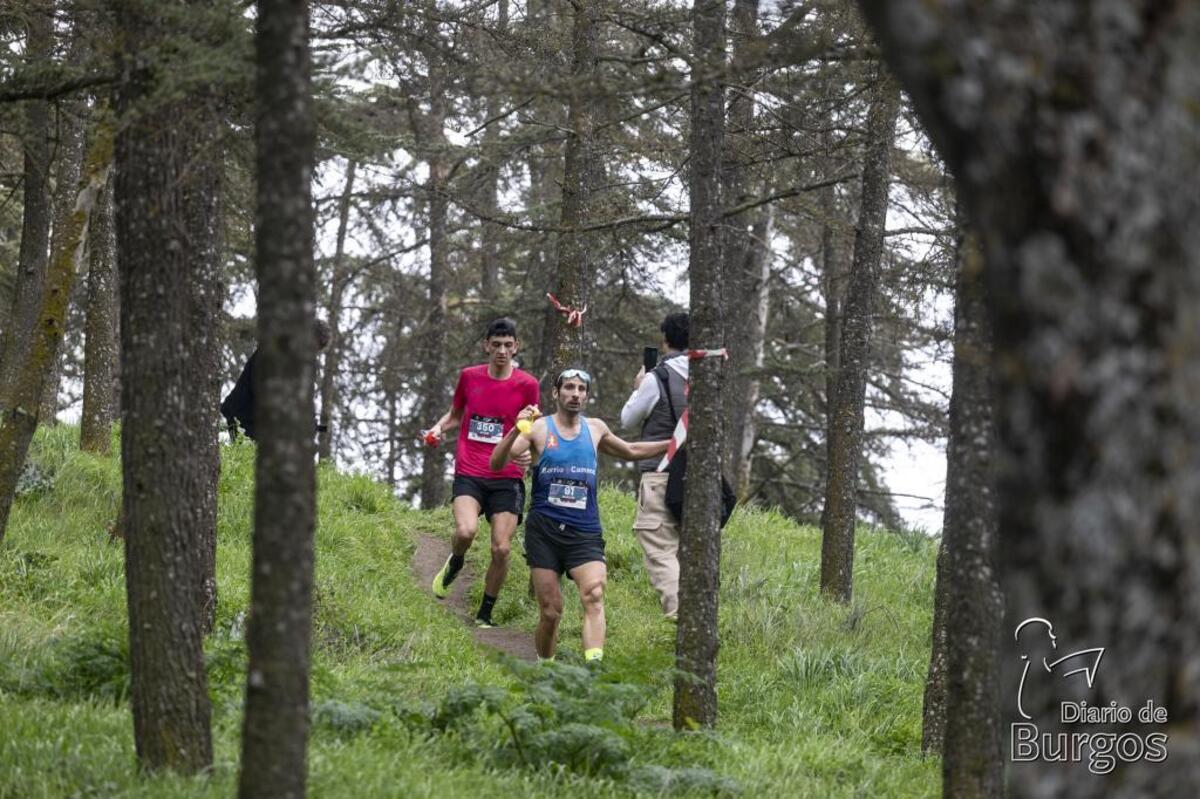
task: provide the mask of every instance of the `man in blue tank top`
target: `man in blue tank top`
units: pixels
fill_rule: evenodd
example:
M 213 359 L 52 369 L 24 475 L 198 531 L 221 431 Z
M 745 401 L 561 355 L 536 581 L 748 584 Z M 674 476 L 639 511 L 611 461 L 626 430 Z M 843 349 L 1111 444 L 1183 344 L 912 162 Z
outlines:
M 534 461 L 532 503 L 525 521 L 525 553 L 539 607 L 539 621 L 534 639 L 539 658 L 550 659 L 554 654 L 563 605 L 559 579 L 565 571 L 578 586 L 584 613 L 582 633 L 585 661 L 602 660 L 605 634 L 603 595 L 606 582 L 606 567 L 597 493 L 597 453 L 603 453 L 632 461 L 661 455 L 667 451 L 668 441 L 629 443 L 612 433 L 605 422 L 581 414 L 593 379 L 583 369 L 569 368 L 556 377 L 553 394 L 558 406 L 555 415 L 536 419 L 527 435 L 514 427 L 496 446 L 489 465 L 499 471 L 513 456 L 532 450 Z M 518 419 L 532 419 L 537 413 L 531 405 L 518 413 Z

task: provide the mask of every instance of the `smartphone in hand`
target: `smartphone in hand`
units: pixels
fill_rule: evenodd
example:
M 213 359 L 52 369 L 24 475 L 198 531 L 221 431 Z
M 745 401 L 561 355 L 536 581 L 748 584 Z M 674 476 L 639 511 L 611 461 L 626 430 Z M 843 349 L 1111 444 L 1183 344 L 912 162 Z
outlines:
M 645 371 L 648 375 L 657 365 L 658 361 L 658 349 L 655 347 L 644 347 L 643 354 L 643 363 Z

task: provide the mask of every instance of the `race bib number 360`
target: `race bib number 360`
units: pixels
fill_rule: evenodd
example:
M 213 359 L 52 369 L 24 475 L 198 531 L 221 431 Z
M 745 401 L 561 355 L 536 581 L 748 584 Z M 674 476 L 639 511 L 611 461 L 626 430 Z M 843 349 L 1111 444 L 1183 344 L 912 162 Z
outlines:
M 503 420 L 499 417 L 487 417 L 472 415 L 469 421 L 468 434 L 468 439 L 489 444 L 498 444 L 503 438 Z
M 588 497 L 588 487 L 586 483 L 562 480 L 554 480 L 550 485 L 548 500 L 551 505 L 563 508 L 581 510 L 586 510 Z

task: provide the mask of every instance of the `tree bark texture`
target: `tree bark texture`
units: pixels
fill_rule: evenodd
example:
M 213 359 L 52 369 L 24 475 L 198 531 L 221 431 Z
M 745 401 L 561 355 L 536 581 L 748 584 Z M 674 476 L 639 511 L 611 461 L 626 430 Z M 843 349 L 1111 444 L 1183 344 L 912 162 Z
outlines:
M 484 305 L 484 317 L 489 320 L 497 315 L 496 310 L 500 271 L 500 244 L 502 227 L 497 223 L 484 220 L 481 224 L 480 279 L 480 295 Z M 485 163 L 482 168 L 480 205 L 486 214 L 495 218 L 499 210 L 502 162 L 501 126 L 497 121 L 487 126 L 483 134 L 483 156 Z M 497 86 L 486 95 L 486 119 L 496 119 L 503 111 L 506 96 Z M 507 34 L 509 17 L 509 0 L 499 0 L 497 6 L 496 37 L 501 38 Z M 494 57 L 499 61 L 505 57 L 500 48 L 495 48 Z
M 5 411 L 0 429 L 0 541 L 4 536 L 17 485 L 39 417 L 40 405 L 47 377 L 62 341 L 71 291 L 87 241 L 89 220 L 98 196 L 103 190 L 113 158 L 111 128 L 98 130 L 88 156 L 86 180 L 76 183 L 76 200 L 71 214 L 62 219 L 61 236 L 55 236 L 55 248 L 46 271 L 45 282 L 28 355 L 17 373 L 12 394 L 12 407 Z
M 674 684 L 673 722 L 676 730 L 717 724 L 718 595 L 719 591 L 721 472 L 724 455 L 722 397 L 723 359 L 702 358 L 691 361 L 689 380 L 688 477 L 685 490 L 683 527 L 680 539 L 679 613 L 676 644 L 676 666 L 680 673 Z M 692 9 L 694 56 L 691 84 L 689 277 L 690 281 L 690 348 L 719 349 L 724 345 L 724 298 L 721 286 L 722 234 L 721 160 L 725 122 L 723 76 L 725 65 L 725 9 L 723 0 L 696 0 Z
M 740 500 L 745 500 L 750 494 L 753 449 L 757 441 L 757 418 L 755 411 L 761 391 L 760 376 L 764 368 L 766 335 L 770 304 L 771 251 L 767 245 L 772 234 L 774 211 L 769 206 L 757 215 L 751 234 L 754 245 L 744 254 L 748 261 L 744 268 L 754 279 L 745 303 L 738 307 L 749 309 L 744 351 L 749 362 L 745 369 L 734 373 L 739 379 L 744 377 L 740 412 L 732 416 L 730 422 L 730 437 L 734 440 L 736 492 Z
M 831 412 L 836 391 L 840 360 L 842 302 L 844 293 L 845 273 L 842 253 L 844 248 L 840 244 L 840 219 L 835 186 L 827 186 L 820 190 L 819 200 L 822 214 L 821 245 L 821 288 L 824 304 L 823 330 L 824 334 L 825 382 L 824 408 L 826 416 L 826 442 L 833 438 L 833 416 Z M 823 140 L 827 151 L 831 148 L 829 135 L 825 133 Z M 826 174 L 831 175 L 833 171 L 831 167 Z
M 117 109 L 121 124 L 116 144 L 115 204 L 120 286 L 123 498 L 135 744 L 142 767 L 196 773 L 212 765 L 210 712 L 201 639 L 211 619 L 215 535 L 217 352 L 214 308 L 219 308 L 219 182 L 219 112 L 206 85 L 170 83 L 195 68 L 189 59 L 212 44 L 206 3 L 159 2 L 152 5 L 138 2 L 117 4 L 116 20 L 119 39 Z
M 749 451 L 743 456 L 745 434 L 754 430 L 753 416 L 758 394 L 755 349 L 755 335 L 760 315 L 756 313 L 736 313 L 726 316 L 726 341 L 730 354 L 730 367 L 724 400 L 729 429 L 723 461 L 726 472 L 741 484 L 740 476 L 748 465 Z M 724 273 L 722 282 L 729 295 L 731 307 L 755 310 L 759 308 L 762 267 L 767 260 L 767 241 L 756 237 L 770 208 L 762 207 L 727 218 L 722 247 Z M 749 175 L 747 166 L 752 160 L 754 108 L 753 81 L 757 71 L 739 70 L 732 75 L 733 88 L 728 92 L 727 117 L 722 164 L 722 195 L 726 207 L 735 208 L 747 202 L 757 181 Z M 757 21 L 759 0 L 738 0 L 734 3 L 730 26 L 730 37 L 733 43 L 732 62 L 736 64 L 747 60 L 746 50 L 758 37 Z
M 54 218 L 51 241 L 51 253 L 58 251 L 66 245 L 61 239 L 69 234 L 69 220 L 75 209 L 84 155 L 84 133 L 83 115 L 86 107 L 80 99 L 70 98 L 58 101 L 57 126 L 58 141 L 55 166 Z M 45 425 L 56 423 L 63 354 L 57 347 L 45 379 L 39 417 Z M 80 45 L 81 34 L 77 31 L 72 34 L 71 60 L 80 59 L 83 55 Z
M 339 201 L 335 251 L 331 268 L 329 301 L 326 310 L 326 317 L 330 330 L 330 339 L 325 352 L 320 391 L 320 423 L 323 428 L 318 437 L 318 455 L 322 463 L 333 462 L 333 412 L 337 404 L 337 376 L 340 369 L 342 348 L 340 322 L 344 292 L 348 280 L 345 262 L 345 241 L 348 230 L 352 196 L 358 162 L 351 160 L 347 164 L 346 178 L 342 196 Z
M 433 419 L 440 417 L 448 395 L 445 343 L 448 336 L 447 289 L 450 276 L 449 251 L 450 244 L 447 233 L 448 185 L 451 166 L 444 127 L 447 110 L 446 92 L 448 76 L 435 19 L 436 15 L 430 14 L 425 52 L 428 68 L 430 111 L 423 119 L 421 140 L 428 153 L 426 159 L 429 169 L 426 193 L 430 261 L 428 313 L 423 346 L 420 354 L 424 388 L 422 418 Z M 421 508 L 435 508 L 445 503 L 447 496 L 446 477 L 447 449 L 443 447 L 423 447 L 422 452 L 422 468 L 420 498 Z
M 564 151 L 560 227 L 557 243 L 558 257 L 552 292 L 563 305 L 582 310 L 586 305 L 587 285 L 593 275 L 593 245 L 595 236 L 578 229 L 593 221 L 594 164 L 597 64 L 597 42 L 601 0 L 580 0 L 573 5 L 571 80 Z M 563 369 L 583 359 L 584 324 L 572 324 L 564 314 L 549 315 L 544 345 L 548 369 L 542 379 L 542 395 L 547 407 L 551 406 L 549 393 L 554 377 Z
M 833 399 L 827 461 L 820 582 L 822 593 L 842 603 L 849 602 L 852 594 L 857 485 L 863 445 L 865 389 L 876 302 L 877 286 L 883 256 L 892 146 L 899 105 L 899 90 L 879 65 L 867 122 L 867 140 L 863 157 L 862 196 L 842 326 L 836 389 Z
M 1026 680 L 1022 708 L 1041 734 L 1093 732 L 1096 726 L 1058 725 L 1061 702 L 1086 700 L 1089 705 L 1140 708 L 1152 700 L 1169 714 L 1169 724 L 1123 724 L 1118 731 L 1170 733 L 1166 760 L 1121 762 L 1108 774 L 1093 774 L 1086 765 L 1037 760 L 1009 765 L 1006 788 L 1013 796 L 1194 796 L 1200 792 L 1200 626 L 1200 495 L 1196 483 L 1200 428 L 1194 400 L 1200 393 L 1200 225 L 1200 132 L 1195 111 L 1200 79 L 1194 44 L 1200 37 L 1200 5 L 1142 0 L 1016 4 L 911 0 L 860 2 L 934 143 L 957 178 L 959 194 L 983 243 L 994 335 L 997 394 L 999 574 L 1006 610 L 1001 689 L 1012 721 L 1024 654 L 1036 659 L 1051 652 L 1044 633 L 1025 631 L 1016 642 L 1007 633 L 1026 618 L 1040 617 L 1052 622 L 1060 652 L 1106 647 L 1093 687 L 1046 679 Z
M 945 795 L 960 797 L 999 797 L 1003 795 L 1003 766 L 999 651 L 1002 639 L 1003 603 L 996 577 L 996 517 L 993 468 L 995 441 L 991 372 L 992 336 L 987 311 L 983 258 L 973 237 L 967 234 L 959 243 L 956 288 L 954 361 L 947 453 L 947 476 L 943 533 L 950 601 L 946 610 L 946 712 L 943 763 Z
M 922 721 L 922 754 L 941 756 L 945 734 L 946 714 L 946 659 L 947 611 L 952 598 L 949 592 L 949 574 L 947 564 L 946 541 L 944 532 L 937 553 L 933 619 L 931 633 L 931 654 L 924 687 Z
M 87 282 L 84 379 L 81 421 L 80 448 L 86 451 L 107 454 L 111 446 L 111 429 L 117 413 L 117 364 L 119 355 L 118 304 L 118 284 L 113 206 L 112 178 L 99 196 L 89 231 L 89 268 Z
M 12 409 L 12 395 L 18 372 L 27 360 L 40 305 L 48 256 L 52 212 L 49 190 L 50 150 L 50 104 L 43 100 L 27 100 L 25 104 L 22 136 L 23 154 L 23 222 L 11 313 L 4 337 L 3 358 L 0 370 L 0 407 Z M 53 2 L 43 0 L 29 4 L 25 60 L 30 69 L 42 66 L 50 60 L 53 41 Z
M 256 236 L 259 291 L 259 359 L 256 376 L 258 436 L 248 672 L 239 793 L 243 797 L 304 797 L 306 789 L 306 755 L 314 557 L 315 481 L 313 431 L 316 346 L 313 324 L 316 301 L 311 183 L 316 140 L 308 43 L 308 4 L 303 0 L 264 0 L 259 5 L 256 40 L 258 113 L 256 130 L 258 187 Z
M 221 315 L 225 290 L 222 274 L 223 234 L 223 151 L 225 112 L 221 99 L 210 92 L 202 92 L 192 101 L 199 121 L 195 133 L 197 150 L 190 167 L 193 174 L 187 197 L 186 222 L 194 263 L 186 289 L 190 295 L 190 332 L 184 343 L 188 346 L 188 360 L 194 370 L 199 390 L 190 408 L 194 415 L 188 420 L 190 456 L 201 474 L 196 510 L 201 540 L 197 551 L 202 559 L 202 582 L 200 587 L 203 633 L 210 633 L 215 625 L 217 601 L 216 562 L 217 496 L 220 468 L 218 426 L 221 383 Z

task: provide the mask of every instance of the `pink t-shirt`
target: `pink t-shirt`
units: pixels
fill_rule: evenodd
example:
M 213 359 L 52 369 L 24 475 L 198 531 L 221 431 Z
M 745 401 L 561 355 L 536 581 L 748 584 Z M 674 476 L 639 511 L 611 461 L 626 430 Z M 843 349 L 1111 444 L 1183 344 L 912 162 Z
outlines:
M 540 397 L 539 383 L 528 373 L 515 368 L 509 378 L 502 380 L 491 378 L 486 363 L 464 369 L 460 374 L 453 398 L 453 408 L 462 410 L 461 426 L 457 442 L 455 474 L 484 478 L 523 478 L 523 469 L 510 461 L 500 472 L 493 472 L 489 467 L 489 461 L 495 446 L 515 424 L 517 415 L 526 405 L 538 405 Z

